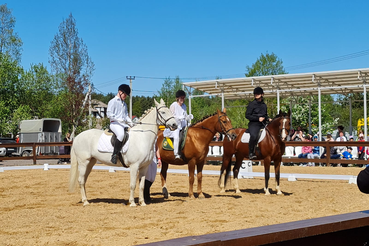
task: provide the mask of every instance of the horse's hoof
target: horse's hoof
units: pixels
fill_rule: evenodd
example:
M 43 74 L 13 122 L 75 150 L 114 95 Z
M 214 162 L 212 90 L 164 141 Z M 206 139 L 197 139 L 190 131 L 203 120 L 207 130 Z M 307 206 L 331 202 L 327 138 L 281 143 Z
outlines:
M 136 203 L 132 202 L 134 203 L 130 203 L 130 207 L 136 207 L 137 206 Z
M 205 199 L 205 198 L 204 194 L 201 193 L 198 197 L 198 199 Z
M 278 190 L 277 195 L 283 195 L 283 194 L 280 190 L 279 192 Z
M 169 195 L 168 191 L 166 187 L 164 187 L 162 188 L 162 192 L 163 194 L 165 199 L 168 199 Z
M 86 200 L 83 204 L 83 206 L 89 205 L 89 202 Z
M 225 188 L 221 189 L 220 193 L 225 193 L 225 189 L 223 189 Z
M 242 192 L 238 189 L 236 189 L 236 193 L 240 193 Z
M 147 204 L 143 202 L 143 203 L 140 204 L 140 206 L 146 206 Z

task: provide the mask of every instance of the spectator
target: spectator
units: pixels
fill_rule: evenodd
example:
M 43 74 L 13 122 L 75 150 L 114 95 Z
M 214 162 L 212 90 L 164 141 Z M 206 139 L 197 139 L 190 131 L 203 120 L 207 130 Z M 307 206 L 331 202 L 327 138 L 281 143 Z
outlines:
M 63 140 L 65 142 L 72 142 L 71 136 L 69 132 L 68 133 L 67 131 L 66 136 Z M 64 154 L 66 155 L 70 155 L 70 152 L 71 146 L 64 146 Z M 70 159 L 69 158 L 65 158 L 64 160 L 65 164 L 68 163 L 70 163 Z
M 340 132 L 339 133 L 339 137 L 335 140 L 341 142 L 347 141 L 346 137 L 344 136 L 344 132 L 342 131 Z M 344 146 L 339 146 L 335 147 L 337 148 L 337 154 L 342 154 L 345 150 L 346 152 L 346 147 Z
M 351 147 L 348 147 L 346 151 L 344 151 L 341 155 L 341 159 L 345 159 L 350 160 L 352 159 L 352 153 L 351 155 L 352 149 Z
M 297 129 L 294 133 L 291 139 L 293 141 L 302 141 L 304 135 L 303 134 L 302 129 L 299 125 L 299 127 L 297 127 Z
M 340 137 L 340 133 L 342 132 L 344 136 L 344 131 L 343 133 L 344 127 L 342 125 L 338 125 L 340 126 L 337 126 L 337 133 L 335 139 L 336 137 L 336 139 Z
M 305 158 L 312 159 L 314 158 L 312 152 L 312 147 L 310 146 L 303 146 L 302 149 L 302 153 L 298 155 L 298 158 Z M 303 136 L 302 140 L 305 141 L 310 141 L 309 136 L 307 136 L 304 138 Z M 299 165 L 301 166 L 307 166 L 305 165 L 307 164 L 303 163 L 301 164 Z M 310 162 L 308 164 L 310 166 L 314 165 Z
M 19 143 L 19 135 L 16 135 L 16 139 L 15 137 L 16 140 L 16 143 Z
M 335 147 L 330 147 L 330 158 L 333 159 L 339 159 L 341 155 L 337 154 L 337 151 Z M 334 142 L 334 140 L 331 135 L 331 133 L 327 133 L 327 136 L 326 141 L 333 142 Z M 321 154 L 321 159 L 327 158 L 327 151 L 325 147 L 324 146 L 324 150 L 322 156 Z
M 362 134 L 364 139 L 364 132 L 361 128 L 358 133 L 358 137 L 357 137 L 356 141 L 359 141 L 360 136 L 359 138 L 360 134 Z
M 352 156 L 351 151 L 352 153 L 352 149 L 351 147 L 347 147 L 347 150 L 342 153 L 341 155 L 341 159 L 352 160 Z M 349 165 L 347 164 L 342 164 L 341 163 L 342 167 L 346 167 Z
M 360 160 L 364 160 L 365 151 L 365 147 L 363 146 L 359 146 L 357 147 L 358 149 L 358 159 Z M 364 135 L 361 133 L 360 132 L 358 142 L 362 142 L 366 141 L 364 139 Z
M 313 157 L 316 158 L 314 157 L 320 158 L 320 146 L 314 146 L 312 150 L 313 152 Z M 316 142 L 318 141 L 318 136 L 315 135 L 313 138 L 313 141 Z
M 223 140 L 223 139 L 222 135 L 218 132 L 217 132 L 214 137 L 213 140 L 214 141 L 218 141 L 216 142 L 221 141 Z M 211 152 L 212 156 L 214 154 L 213 151 L 214 146 L 211 146 Z M 219 150 L 219 153 L 221 153 L 221 146 L 218 146 Z M 217 147 L 216 145 L 215 147 Z
M 222 141 L 223 139 L 222 135 L 218 132 L 217 132 L 214 137 L 213 140 L 214 141 Z

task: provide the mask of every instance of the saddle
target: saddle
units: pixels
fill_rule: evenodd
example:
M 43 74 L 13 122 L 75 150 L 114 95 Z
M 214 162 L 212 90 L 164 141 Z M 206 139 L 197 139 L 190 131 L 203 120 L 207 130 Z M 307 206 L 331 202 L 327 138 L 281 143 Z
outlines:
M 246 129 L 246 130 L 243 134 L 241 138 L 241 142 L 244 143 L 249 143 L 250 138 L 250 134 L 249 129 Z M 265 128 L 261 128 L 263 129 L 260 129 L 257 139 L 257 143 L 259 143 L 260 142 L 263 140 L 266 134 Z M 259 145 L 257 144 L 257 146 L 256 147 Z
M 109 135 L 113 136 L 111 138 L 111 142 L 112 146 L 114 146 L 116 141 L 117 141 L 117 138 L 114 132 L 113 132 L 110 128 L 103 132 L 108 135 Z M 124 138 L 123 138 L 121 146 L 123 147 L 128 140 L 129 138 L 129 128 L 127 127 L 125 127 L 124 130 L 125 131 Z M 122 154 L 119 150 L 118 155 L 118 157 L 123 166 L 127 168 L 123 160 Z

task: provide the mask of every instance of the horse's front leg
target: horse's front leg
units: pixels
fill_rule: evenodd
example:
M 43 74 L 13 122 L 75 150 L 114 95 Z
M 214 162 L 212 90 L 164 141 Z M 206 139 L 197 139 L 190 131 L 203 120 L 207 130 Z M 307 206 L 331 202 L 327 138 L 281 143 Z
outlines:
M 191 160 L 188 164 L 189 176 L 189 198 L 193 199 L 194 197 L 193 191 L 194 177 L 195 165 L 194 161 Z
M 163 161 L 162 160 L 161 172 L 160 172 L 162 187 L 162 192 L 164 196 L 165 199 L 167 199 L 171 196 L 170 195 L 166 186 L 166 182 L 168 166 L 168 163 L 167 163 Z
M 134 200 L 134 193 L 136 186 L 138 170 L 138 164 L 136 163 L 131 165 L 130 166 L 130 191 L 129 204 L 131 207 L 135 207 L 136 205 L 135 201 Z
M 197 165 L 197 177 L 198 183 L 197 188 L 198 198 L 205 198 L 205 197 L 202 191 L 202 177 L 203 177 L 202 173 L 203 167 L 205 163 L 205 161 L 201 161 L 200 164 Z
M 283 194 L 281 190 L 279 184 L 280 186 L 280 168 L 281 160 L 277 160 L 279 161 L 275 161 L 274 164 L 275 171 L 276 185 L 277 195 L 281 195 Z
M 236 160 L 233 170 L 234 183 L 234 187 L 236 191 L 236 193 L 241 193 L 240 188 L 239 190 L 238 177 L 239 171 L 242 164 L 243 156 L 236 156 Z
M 270 166 L 271 160 L 270 158 L 266 158 L 265 160 L 264 158 L 264 165 L 265 181 L 265 185 L 264 192 L 265 190 L 265 195 L 270 195 L 269 188 L 268 189 L 268 184 L 270 176 Z
M 85 206 L 89 204 L 86 194 L 85 184 L 90 173 L 93 165 L 90 165 L 90 161 L 85 161 L 84 163 L 80 162 L 83 164 L 79 164 L 79 175 L 78 180 L 80 188 L 82 198 L 83 206 Z

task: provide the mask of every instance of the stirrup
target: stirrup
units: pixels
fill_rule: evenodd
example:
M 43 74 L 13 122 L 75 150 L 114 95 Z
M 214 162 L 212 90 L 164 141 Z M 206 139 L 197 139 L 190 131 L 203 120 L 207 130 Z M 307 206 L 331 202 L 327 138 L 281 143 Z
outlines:
M 113 154 L 111 158 L 111 162 L 114 164 L 117 164 L 117 154 Z
M 249 155 L 249 160 L 252 160 L 257 158 L 258 157 L 254 154 L 252 153 L 250 154 Z

